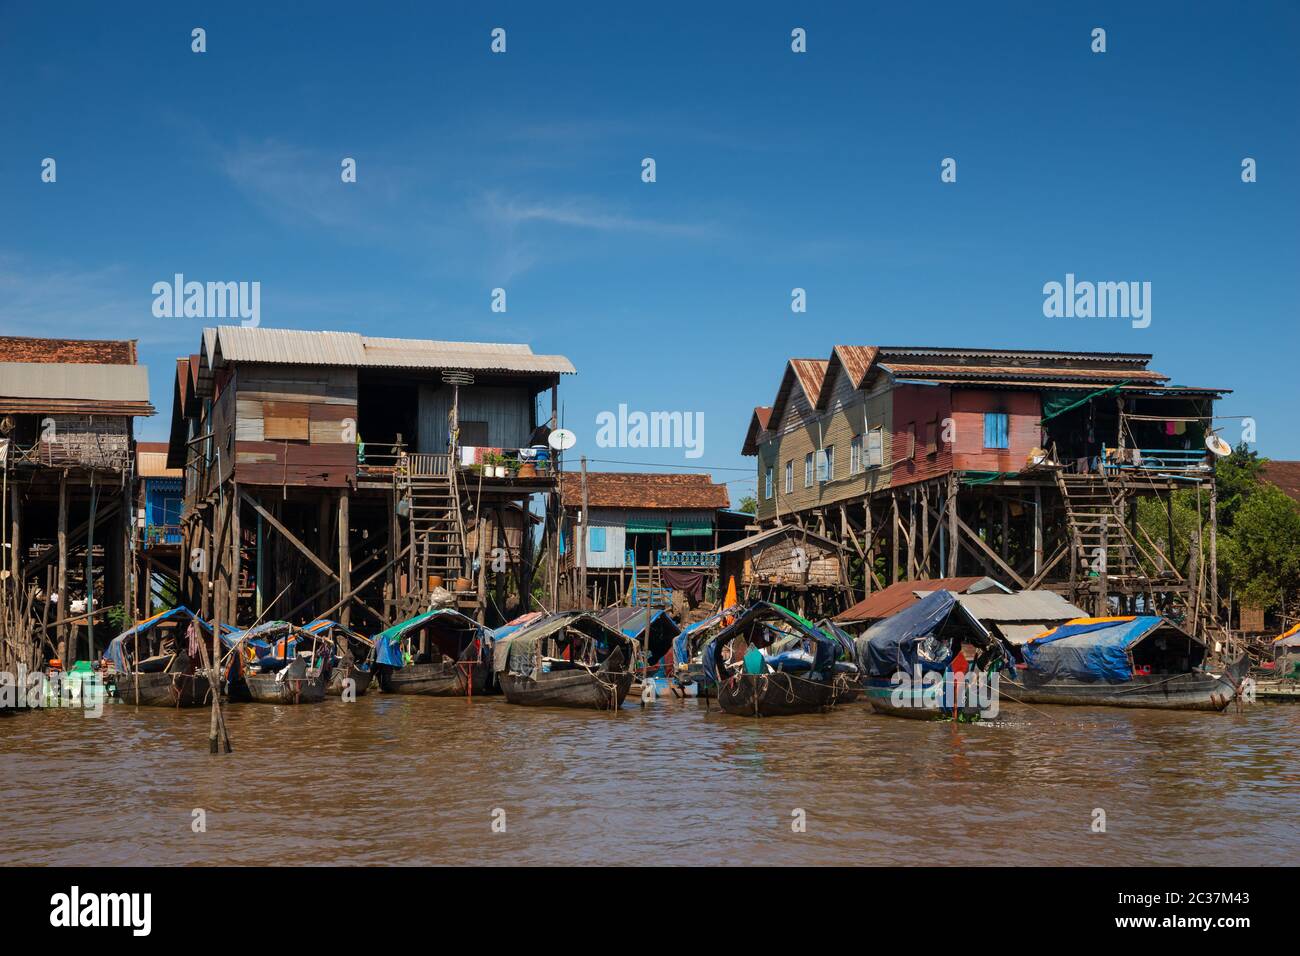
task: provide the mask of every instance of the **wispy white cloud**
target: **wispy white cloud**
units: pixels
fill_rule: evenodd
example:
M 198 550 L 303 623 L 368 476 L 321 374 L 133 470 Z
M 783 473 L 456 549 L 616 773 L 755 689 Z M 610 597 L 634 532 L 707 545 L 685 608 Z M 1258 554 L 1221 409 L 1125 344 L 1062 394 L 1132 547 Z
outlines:
M 190 347 L 198 334 L 193 321 L 155 318 L 151 313 L 153 298 L 148 281 L 136 283 L 122 266 L 115 264 L 87 270 L 35 267 L 16 255 L 0 255 L 0 335 L 136 339 L 145 345 Z
M 619 232 L 694 238 L 711 238 L 719 232 L 716 224 L 707 222 L 679 222 L 630 216 L 612 210 L 598 201 L 583 197 L 577 197 L 536 201 L 504 198 L 499 193 L 487 193 L 481 209 L 488 220 L 514 227 L 529 223 L 542 223 L 603 232 Z

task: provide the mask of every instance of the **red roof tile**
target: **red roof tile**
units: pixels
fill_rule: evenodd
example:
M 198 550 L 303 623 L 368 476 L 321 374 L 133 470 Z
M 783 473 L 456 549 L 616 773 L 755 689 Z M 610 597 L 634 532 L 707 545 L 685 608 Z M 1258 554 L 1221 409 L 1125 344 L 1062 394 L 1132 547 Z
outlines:
M 1300 502 L 1300 461 L 1284 461 L 1270 460 L 1263 467 L 1262 472 L 1264 479 L 1275 485 L 1295 501 Z
M 0 362 L 29 363 L 128 365 L 138 364 L 135 340 L 81 340 L 21 337 L 0 337 Z
M 714 483 L 708 473 L 686 474 L 660 473 L 613 473 L 589 472 L 587 476 L 588 504 L 591 508 L 710 510 L 729 507 L 730 499 L 726 486 Z M 582 504 L 581 478 L 578 474 L 567 473 L 564 480 L 563 501 L 566 508 L 580 508 Z

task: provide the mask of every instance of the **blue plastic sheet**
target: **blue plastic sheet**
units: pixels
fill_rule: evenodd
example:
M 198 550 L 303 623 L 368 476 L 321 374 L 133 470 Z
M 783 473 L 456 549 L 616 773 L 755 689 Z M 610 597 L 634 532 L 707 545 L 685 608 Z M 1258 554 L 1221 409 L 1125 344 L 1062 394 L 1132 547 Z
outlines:
M 1130 620 L 1062 625 L 1047 635 L 1033 639 L 1024 645 L 1023 652 L 1027 666 L 1045 677 L 1068 678 L 1090 682 L 1124 683 L 1133 678 L 1129 649 L 1162 624 L 1162 618 L 1155 616 L 1138 616 Z

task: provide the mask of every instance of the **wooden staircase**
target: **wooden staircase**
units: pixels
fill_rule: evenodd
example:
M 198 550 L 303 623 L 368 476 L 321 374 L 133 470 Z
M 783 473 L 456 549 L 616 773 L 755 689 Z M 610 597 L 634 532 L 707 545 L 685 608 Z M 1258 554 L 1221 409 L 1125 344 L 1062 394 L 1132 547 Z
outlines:
M 1109 593 L 1151 595 L 1151 584 L 1125 526 L 1128 501 L 1123 486 L 1104 475 L 1067 473 L 1057 470 L 1055 479 L 1065 507 L 1070 538 L 1073 569 L 1079 581 L 1105 579 L 1105 590 Z
M 1157 572 L 1157 580 L 1152 580 L 1141 559 L 1156 560 L 1150 550 L 1140 547 L 1125 525 L 1127 495 L 1122 483 L 1103 475 L 1056 472 L 1056 481 L 1064 503 L 1071 537 L 1074 567 L 1080 581 L 1096 580 L 1099 585 L 1079 590 L 1101 596 L 1100 580 L 1104 574 L 1106 594 L 1145 595 L 1147 608 L 1153 607 L 1156 593 L 1167 594 L 1183 615 L 1186 625 L 1204 639 L 1213 653 L 1216 641 L 1224 653 L 1236 643 L 1212 610 L 1195 605 L 1195 589 L 1177 569 L 1168 566 Z M 1094 613 L 1108 613 L 1104 607 L 1094 607 Z
M 417 579 L 412 582 L 412 592 L 427 596 L 427 583 L 430 576 L 442 576 L 446 588 L 452 591 L 456 577 L 467 576 L 466 547 L 459 488 L 454 469 L 450 467 L 450 455 L 411 454 L 405 457 L 395 472 L 399 501 L 405 500 Z

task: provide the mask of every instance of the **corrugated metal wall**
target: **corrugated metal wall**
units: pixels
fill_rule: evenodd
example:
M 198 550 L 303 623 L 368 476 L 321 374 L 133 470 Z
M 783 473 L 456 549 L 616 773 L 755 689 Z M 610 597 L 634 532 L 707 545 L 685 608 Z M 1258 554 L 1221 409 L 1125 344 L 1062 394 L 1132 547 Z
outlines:
M 489 447 L 510 448 L 522 447 L 533 429 L 533 400 L 528 389 L 521 387 L 461 386 L 459 417 L 462 422 L 482 421 L 488 424 L 488 443 Z M 445 453 L 447 449 L 449 420 L 454 388 L 446 385 L 421 385 L 419 395 L 418 452 L 433 454 Z

